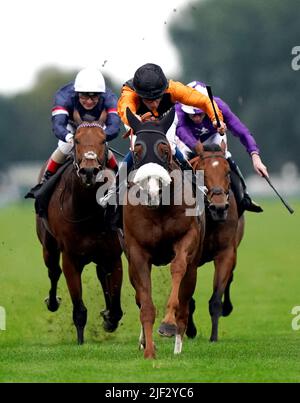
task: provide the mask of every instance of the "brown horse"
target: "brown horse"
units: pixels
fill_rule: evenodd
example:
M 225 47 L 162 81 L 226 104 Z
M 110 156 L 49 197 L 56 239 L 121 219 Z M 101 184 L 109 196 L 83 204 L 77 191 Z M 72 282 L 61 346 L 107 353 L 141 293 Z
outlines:
M 87 311 L 82 298 L 81 274 L 85 265 L 91 262 L 96 263 L 97 275 L 103 289 L 107 309 L 101 313 L 104 319 L 103 328 L 110 333 L 115 330 L 122 315 L 120 300 L 122 277 L 121 249 L 117 234 L 106 229 L 104 222 L 104 210 L 98 204 L 96 200 L 96 193 L 101 183 L 96 181 L 96 177 L 101 170 L 105 169 L 108 151 L 106 143 L 106 138 L 101 122 L 80 122 L 74 137 L 74 163 L 65 169 L 51 197 L 48 208 L 47 220 L 37 216 L 37 231 L 39 239 L 43 247 L 44 262 L 47 267 L 51 285 L 49 296 L 45 301 L 49 310 L 53 312 L 59 308 L 60 299 L 56 296 L 57 290 L 57 285 L 61 272 L 59 261 L 62 254 L 62 269 L 66 279 L 73 305 L 73 320 L 77 330 L 78 343 L 82 344 L 84 340 L 84 329 L 87 319 Z
M 183 335 L 187 326 L 189 301 L 193 294 L 196 281 L 196 271 L 200 253 L 203 234 L 204 217 L 186 216 L 187 205 L 192 205 L 191 200 L 184 200 L 177 206 L 173 201 L 177 190 L 169 174 L 179 169 L 178 165 L 172 161 L 172 155 L 170 147 L 165 135 L 174 118 L 174 110 L 159 121 L 141 122 L 127 109 L 127 118 L 137 138 L 134 147 L 134 165 L 137 170 L 133 182 L 138 186 L 139 194 L 143 193 L 147 196 L 144 204 L 134 204 L 129 196 L 134 187 L 129 188 L 127 195 L 127 202 L 124 206 L 124 227 L 125 249 L 129 264 L 129 274 L 131 282 L 136 292 L 136 303 L 140 309 L 140 317 L 142 328 L 139 342 L 144 351 L 144 358 L 155 358 L 155 349 L 153 341 L 153 326 L 155 319 L 155 309 L 151 294 L 151 270 L 152 264 L 159 265 L 171 264 L 172 288 L 167 311 L 162 327 L 176 330 L 176 337 L 174 353 L 181 353 Z M 161 182 L 171 191 L 170 204 L 162 203 L 163 186 Z
M 218 324 L 220 316 L 228 316 L 231 312 L 233 308 L 230 299 L 230 285 L 233 279 L 233 271 L 235 267 L 237 259 L 237 249 L 242 239 L 244 231 L 244 216 L 239 217 L 235 198 L 230 188 L 230 168 L 225 156 L 225 144 L 223 141 L 220 147 L 216 145 L 208 146 L 204 146 L 203 150 L 200 155 L 191 161 L 194 170 L 204 170 L 204 183 L 207 188 L 205 203 L 206 205 L 206 229 L 202 255 L 199 265 L 200 267 L 207 262 L 214 261 L 215 271 L 213 286 L 213 293 L 209 301 L 209 310 L 212 322 L 212 329 L 210 341 L 218 341 Z M 197 332 L 193 319 L 193 313 L 195 309 L 195 302 L 192 298 L 190 304 L 188 327 L 186 331 L 187 337 L 195 337 Z M 223 294 L 225 300 L 222 302 Z

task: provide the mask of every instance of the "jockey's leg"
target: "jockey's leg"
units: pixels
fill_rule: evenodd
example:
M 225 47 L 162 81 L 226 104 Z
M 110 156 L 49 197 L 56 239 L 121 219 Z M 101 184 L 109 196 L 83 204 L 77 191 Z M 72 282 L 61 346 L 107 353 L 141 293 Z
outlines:
M 243 210 L 254 212 L 262 212 L 263 210 L 258 204 L 253 201 L 247 191 L 245 180 L 239 168 L 235 162 L 231 157 L 227 157 L 227 160 L 230 166 L 231 172 L 231 186 L 236 198 L 237 202 Z
M 122 227 L 122 207 L 120 201 L 124 199 L 124 193 L 126 189 L 128 172 L 129 173 L 133 166 L 133 161 L 132 152 L 128 152 L 127 154 L 121 163 L 114 183 L 108 191 L 107 194 L 98 202 L 101 206 L 106 208 L 105 219 L 106 217 L 106 222 L 112 230 L 115 230 Z M 116 206 L 110 202 L 116 199 Z
M 48 161 L 44 174 L 41 181 L 43 183 L 45 182 L 52 176 L 56 173 L 59 167 L 63 165 L 63 164 L 66 160 L 67 156 L 71 153 L 73 146 L 72 144 L 64 142 L 60 140 L 58 143 L 58 147 L 57 148 L 52 154 L 49 160 Z
M 119 193 L 121 189 L 124 193 L 124 190 L 126 187 L 128 173 L 132 169 L 133 165 L 133 161 L 132 152 L 128 152 L 125 157 L 121 163 L 117 173 L 115 182 L 113 184 L 110 188 L 105 196 L 99 200 L 99 204 L 103 207 L 107 207 L 105 206 L 110 203 L 110 199 L 111 200 L 113 195 L 116 195 L 117 204 L 119 204 L 119 198 L 123 196 L 124 195 Z
M 108 158 L 106 166 L 110 169 L 113 170 L 116 175 L 117 175 L 118 171 L 118 164 L 117 160 L 114 155 L 112 151 L 110 149 L 108 152 Z

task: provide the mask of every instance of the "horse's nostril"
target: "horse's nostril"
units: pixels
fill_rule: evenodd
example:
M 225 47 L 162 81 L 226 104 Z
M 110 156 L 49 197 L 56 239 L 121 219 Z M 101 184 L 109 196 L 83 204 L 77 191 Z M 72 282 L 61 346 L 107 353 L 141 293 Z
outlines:
M 225 210 L 228 210 L 229 206 L 229 205 L 228 201 L 225 205 Z
M 80 175 L 86 175 L 86 169 L 84 168 L 80 168 L 78 172 L 79 172 Z
M 93 175 L 96 176 L 97 176 L 98 172 L 99 174 L 100 169 L 95 167 L 94 169 L 93 167 Z

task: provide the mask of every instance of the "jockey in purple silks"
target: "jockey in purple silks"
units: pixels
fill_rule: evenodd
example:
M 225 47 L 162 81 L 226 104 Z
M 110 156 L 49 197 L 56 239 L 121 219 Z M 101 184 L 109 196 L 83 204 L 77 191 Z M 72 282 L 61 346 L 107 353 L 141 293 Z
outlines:
M 175 140 L 180 150 L 184 153 L 191 153 L 198 154 L 201 148 L 200 144 L 220 144 L 223 139 L 227 145 L 226 134 L 222 135 L 218 133 L 206 115 L 202 110 L 189 106 L 178 103 L 175 106 L 178 122 L 176 120 L 176 133 Z M 249 130 L 231 110 L 227 104 L 220 98 L 214 96 L 214 99 L 222 113 L 224 121 L 229 131 L 240 140 L 251 157 L 254 170 L 261 176 L 268 176 L 267 168 L 262 162 L 259 153 L 259 149 L 253 136 Z M 255 212 L 259 212 L 263 211 L 261 207 L 252 201 L 247 192 L 245 181 L 241 172 L 237 165 L 231 157 L 230 151 L 226 150 L 226 157 L 229 163 L 231 170 L 232 187 L 239 205 L 241 209 Z M 206 95 L 208 94 L 204 83 L 197 81 L 193 81 L 187 85 L 191 87 Z

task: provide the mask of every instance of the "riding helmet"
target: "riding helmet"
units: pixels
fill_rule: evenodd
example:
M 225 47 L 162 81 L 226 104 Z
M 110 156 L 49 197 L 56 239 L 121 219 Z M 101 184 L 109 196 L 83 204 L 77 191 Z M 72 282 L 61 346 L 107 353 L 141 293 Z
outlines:
M 104 78 L 101 72 L 96 68 L 88 67 L 81 70 L 77 75 L 75 79 L 74 88 L 76 92 L 89 93 L 89 92 L 96 93 L 103 93 L 106 91 L 105 82 Z
M 168 81 L 163 71 L 159 65 L 148 63 L 138 68 L 134 75 L 133 81 L 133 85 L 134 89 L 138 95 L 142 98 L 149 99 L 156 99 L 161 97 L 164 93 L 168 86 Z

